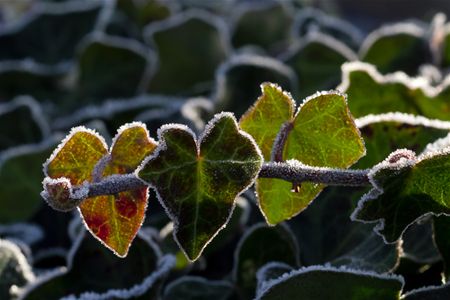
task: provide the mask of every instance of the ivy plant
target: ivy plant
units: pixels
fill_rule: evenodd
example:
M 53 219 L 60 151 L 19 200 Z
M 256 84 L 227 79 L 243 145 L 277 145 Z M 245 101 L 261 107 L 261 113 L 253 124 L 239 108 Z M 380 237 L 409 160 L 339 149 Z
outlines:
M 422 19 L 379 23 L 369 15 L 345 13 L 347 7 L 320 2 L 323 11 L 304 0 L 224 1 L 184 0 L 27 0 L 3 2 L 0 6 L 0 299 L 134 299 L 157 300 L 194 299 L 248 300 L 253 299 L 339 299 L 450 300 L 450 196 L 449 192 L 450 140 L 449 98 L 450 22 L 437 8 L 415 12 Z M 351 10 L 367 4 L 355 0 Z

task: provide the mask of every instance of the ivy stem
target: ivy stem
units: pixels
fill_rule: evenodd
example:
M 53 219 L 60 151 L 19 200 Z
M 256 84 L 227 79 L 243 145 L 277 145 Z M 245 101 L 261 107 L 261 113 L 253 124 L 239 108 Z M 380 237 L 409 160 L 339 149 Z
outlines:
M 264 163 L 258 176 L 261 178 L 273 178 L 280 179 L 298 184 L 302 182 L 310 182 L 330 185 L 349 186 L 366 186 L 370 185 L 368 174 L 369 170 L 352 170 L 325 168 L 310 167 L 293 161 L 285 162 L 270 162 Z M 132 190 L 146 187 L 145 183 L 139 179 L 133 174 L 127 174 L 123 175 L 114 175 L 104 178 L 98 182 L 88 184 L 89 191 L 87 197 L 116 194 L 123 191 Z M 74 192 L 83 186 L 74 186 Z
M 320 183 L 322 184 L 340 186 L 367 186 L 371 185 L 368 175 L 369 170 L 359 170 L 339 169 L 327 168 L 313 167 L 302 164 L 297 161 L 289 161 L 285 162 L 269 162 L 264 164 L 258 176 L 260 178 L 274 178 L 283 180 L 298 184 L 304 182 Z

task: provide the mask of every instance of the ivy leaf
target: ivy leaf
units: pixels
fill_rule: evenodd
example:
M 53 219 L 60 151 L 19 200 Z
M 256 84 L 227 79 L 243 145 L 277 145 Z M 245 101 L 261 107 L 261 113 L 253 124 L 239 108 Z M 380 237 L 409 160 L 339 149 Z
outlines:
M 239 48 L 248 45 L 256 45 L 270 52 L 277 53 L 281 49 L 288 44 L 290 38 L 289 34 L 289 30 L 293 22 L 293 14 L 291 8 L 286 3 L 278 2 L 265 2 L 249 5 L 246 3 L 236 7 L 233 11 L 235 13 L 233 17 L 235 21 L 234 28 L 231 40 L 234 47 Z
M 279 89 L 272 88 L 272 93 L 277 94 L 276 98 L 272 96 L 272 102 L 264 98 L 270 99 L 270 94 L 260 99 L 241 120 L 250 133 L 261 131 L 261 124 L 272 129 L 268 134 L 264 136 L 264 140 L 258 137 L 264 132 L 257 132 L 257 142 L 262 148 L 273 143 L 273 132 L 280 130 L 281 118 L 291 113 L 290 117 L 285 120 L 287 124 L 282 130 L 287 137 L 282 153 L 282 160 L 296 159 L 307 165 L 322 167 L 329 167 L 346 168 L 358 160 L 366 152 L 359 132 L 348 109 L 345 96 L 336 92 L 318 93 L 308 97 L 298 109 L 296 114 L 292 116 L 293 100 Z M 291 192 L 292 184 L 282 180 L 265 178 L 257 179 L 256 189 L 259 200 L 259 205 L 266 219 L 269 224 L 276 224 L 294 216 L 306 208 L 309 204 L 320 192 L 325 185 L 303 183 L 299 192 Z M 281 110 L 273 114 L 271 112 L 273 105 L 276 107 L 280 106 Z M 275 115 L 278 121 L 271 123 Z M 282 104 L 274 105 L 274 101 Z M 274 153 L 282 151 L 274 149 Z M 264 88 L 262 94 L 266 93 Z
M 85 181 L 92 181 L 92 173 L 96 164 L 107 152 L 107 147 L 103 138 L 94 131 L 81 127 L 77 127 L 72 129 L 69 134 L 54 151 L 48 160 L 44 164 L 44 173 L 48 176 L 55 179 L 60 178 L 67 178 L 72 185 L 80 185 Z
M 403 73 L 398 73 L 383 75 L 378 72 L 373 65 L 359 62 L 350 62 L 342 66 L 343 76 L 343 80 L 341 84 L 337 89 L 348 94 L 349 100 L 348 106 L 355 117 L 360 117 L 372 114 L 379 114 L 393 112 L 399 112 L 420 115 L 431 119 L 450 120 L 450 104 L 448 100 L 450 96 L 450 86 L 447 81 L 436 87 L 429 85 L 423 78 L 415 79 Z M 370 96 L 367 95 L 367 91 L 371 91 Z
M 360 300 L 371 299 L 398 300 L 404 283 L 402 278 L 397 276 L 380 275 L 370 272 L 362 272 L 344 268 L 340 269 L 331 267 L 315 266 L 309 267 L 287 273 L 276 279 L 264 282 L 259 290 L 256 299 L 260 300 L 283 299 L 297 299 L 299 294 L 305 300 L 347 299 Z
M 265 224 L 257 224 L 246 230 L 245 234 L 240 241 L 235 251 L 234 258 L 233 275 L 233 279 L 236 283 L 240 291 L 239 294 L 244 296 L 245 299 L 253 299 L 257 283 L 256 273 L 259 268 L 272 261 L 282 262 L 288 265 L 297 267 L 299 264 L 299 247 L 296 238 L 286 225 L 281 224 L 281 226 L 269 227 Z
M 450 298 L 450 283 L 440 286 L 431 286 L 422 288 L 415 290 L 410 291 L 402 296 L 401 300 L 441 300 Z
M 198 92 L 209 92 L 212 86 L 216 69 L 226 58 L 230 49 L 224 22 L 214 15 L 201 11 L 191 11 L 179 16 L 174 16 L 161 22 L 151 24 L 145 28 L 144 37 L 157 51 L 158 59 L 158 66 L 148 86 L 148 92 L 154 93 L 175 95 L 180 94 L 187 95 L 198 94 Z
M 427 29 L 412 21 L 408 23 L 401 23 L 384 26 L 374 31 L 367 36 L 361 47 L 360 52 L 361 60 L 375 65 L 381 73 L 390 73 L 401 70 L 411 75 L 416 75 L 419 67 L 427 62 L 427 57 L 431 56 L 427 48 Z
M 436 235 L 433 231 L 432 223 L 432 219 L 425 222 L 415 223 L 408 227 L 402 237 L 402 248 L 403 252 L 402 257 L 410 260 L 416 263 L 421 265 L 428 264 L 433 264 L 441 260 L 441 255 L 438 250 L 435 241 Z
M 17 288 L 22 287 L 35 280 L 35 276 L 32 272 L 31 267 L 26 258 L 17 245 L 11 241 L 0 239 L 0 295 L 1 299 L 16 299 L 13 296 L 13 287 Z
M 91 233 L 104 243 L 120 257 L 125 257 L 130 245 L 137 233 L 144 219 L 147 206 L 148 192 L 148 188 L 145 187 L 140 189 L 131 191 L 121 192 L 115 195 L 101 196 L 87 199 L 80 204 L 79 209 Z M 115 174 L 126 174 L 131 173 L 135 170 L 145 157 L 152 153 L 156 147 L 156 143 L 148 136 L 148 132 L 145 126 L 141 123 L 131 123 L 120 128 L 113 142 L 103 173 L 103 177 Z
M 293 31 L 294 35 L 302 38 L 312 33 L 317 32 L 330 36 L 347 45 L 353 49 L 358 49 L 363 38 L 363 34 L 357 27 L 343 19 L 338 18 L 331 15 L 327 15 L 322 11 L 318 9 L 314 9 L 306 6 L 304 9 L 300 10 L 296 16 Z
M 40 143 L 31 145 L 13 147 L 0 153 L 0 181 L 2 184 L 0 191 L 0 223 L 5 224 L 29 220 L 41 207 L 43 203 L 39 194 L 42 189 L 42 161 L 49 157 L 53 148 L 60 139 L 60 135 L 54 135 Z
M 150 68 L 154 63 L 144 46 L 136 41 L 131 39 L 103 35 L 99 36 L 94 36 L 84 43 L 78 60 L 79 73 L 76 85 L 75 94 L 72 105 L 80 106 L 80 104 L 91 103 L 98 99 L 128 97 L 134 96 L 141 87 Z
M 189 276 L 184 276 L 172 282 L 166 287 L 163 298 L 165 300 L 208 300 L 212 299 L 221 300 L 227 300 L 233 291 L 233 285 L 229 282 L 223 280 L 219 281 L 208 280 L 201 277 Z
M 450 176 L 447 171 L 450 165 L 450 155 L 448 150 L 425 154 L 416 158 L 414 152 L 402 149 L 394 152 L 386 158 L 386 160 L 377 165 L 368 173 L 374 188 L 361 199 L 356 210 L 352 213 L 352 219 L 364 222 L 378 222 L 375 231 L 381 235 L 387 243 L 392 243 L 398 240 L 406 229 L 413 223 L 426 216 L 431 214 L 435 215 L 450 214 L 450 199 L 447 193 L 449 189 Z
M 136 240 L 134 247 L 130 249 L 129 255 L 124 259 L 120 259 L 81 230 L 77 236 L 67 258 L 68 268 L 56 269 L 48 276 L 38 277 L 34 284 L 27 287 L 21 296 L 21 299 L 31 300 L 38 299 L 59 299 L 63 297 L 78 299 L 127 299 L 147 294 L 153 294 L 158 291 L 163 280 L 174 264 L 174 259 L 171 255 L 161 256 L 159 248 L 144 235 L 140 234 Z M 148 296 L 143 299 L 155 299 L 157 298 Z
M 0 102 L 5 102 L 10 101 L 10 99 L 24 95 L 29 95 L 33 97 L 39 102 L 43 102 L 47 100 L 57 103 L 55 100 L 60 100 L 62 93 L 62 89 L 58 82 L 62 80 L 63 76 L 67 73 L 67 68 L 53 68 L 45 65 L 41 65 L 27 60 L 26 63 L 21 62 L 13 63 L 3 63 L 0 68 Z
M 251 137 L 247 134 L 239 130 L 237 122 L 231 113 L 223 113 L 217 115 L 207 126 L 202 136 L 197 141 L 194 133 L 184 126 L 172 125 L 162 126 L 158 133 L 160 144 L 154 154 L 147 159 L 137 171 L 138 176 L 147 183 L 155 187 L 162 205 L 166 208 L 169 215 L 174 222 L 174 238 L 190 260 L 194 260 L 198 258 L 205 247 L 211 240 L 227 223 L 235 205 L 235 198 L 252 184 L 258 173 L 262 164 L 262 155 Z
M 49 133 L 49 126 L 47 122 L 43 117 L 43 113 L 39 104 L 32 97 L 18 97 L 7 103 L 0 105 L 0 150 L 10 147 L 25 144 L 37 143 L 47 137 Z M 10 126 L 8 125 L 16 123 L 15 130 L 13 131 L 6 129 Z
M 271 158 L 272 146 L 281 127 L 287 120 L 291 119 L 295 109 L 295 102 L 292 98 L 291 95 L 281 89 L 278 85 L 270 83 L 264 83 L 260 85 L 262 94 L 251 108 L 243 115 L 239 121 L 240 127 L 251 135 L 259 146 L 263 155 L 265 161 L 269 161 Z
M 233 56 L 225 63 L 218 70 L 216 78 L 216 87 L 215 100 L 217 103 L 216 110 L 222 110 L 233 111 L 237 116 L 241 116 L 253 103 L 259 96 L 261 83 L 266 82 L 273 82 L 296 95 L 298 89 L 296 76 L 293 70 L 278 60 L 264 56 L 243 54 Z
M 91 182 L 93 173 L 99 173 L 93 168 L 103 168 L 97 176 L 104 177 L 111 175 L 132 173 L 146 156 L 150 154 L 156 147 L 156 143 L 149 138 L 147 130 L 142 123 L 131 123 L 121 127 L 113 141 L 109 155 L 102 159 L 107 153 L 106 146 L 102 138 L 92 131 L 82 128 L 73 129 L 69 135 L 46 163 L 45 168 L 49 177 L 54 179 L 45 187 L 49 193 L 67 193 L 67 189 L 72 185 L 81 185 L 85 180 Z M 107 195 L 85 199 L 79 206 L 79 210 L 88 229 L 94 236 L 120 257 L 126 256 L 130 245 L 143 221 L 147 204 L 148 188 L 123 192 L 113 195 Z
M 438 217 L 433 217 L 433 227 L 434 231 L 433 232 L 434 242 L 441 255 L 442 259 L 444 263 L 444 276 L 446 281 L 450 281 L 450 221 L 450 217 L 446 216 L 442 216 Z
M 280 56 L 280 59 L 294 70 L 298 78 L 298 85 L 300 89 L 299 97 L 305 97 L 319 90 L 326 90 L 334 87 L 340 82 L 341 76 L 341 65 L 346 62 L 356 60 L 357 58 L 356 54 L 344 44 L 330 36 L 317 32 L 309 34 L 299 42 L 291 47 L 287 52 Z
M 302 248 L 301 258 L 303 264 L 308 265 L 330 264 L 334 266 L 340 266 L 344 265 L 353 269 L 383 273 L 391 271 L 398 265 L 400 253 L 400 244 L 385 244 L 380 236 L 373 233 L 372 226 L 358 222 L 352 222 L 349 217 L 362 190 L 354 187 L 330 187 L 322 192 L 310 206 L 298 216 L 287 222 L 299 241 L 308 246 Z
M 103 5 L 98 2 L 91 2 L 89 3 L 78 3 L 75 5 L 67 5 L 63 4 L 55 5 L 43 5 L 33 10 L 31 16 L 13 26 L 8 30 L 4 30 L 0 36 L 0 43 L 2 46 L 0 50 L 0 60 L 18 60 L 30 58 L 38 62 L 46 64 L 55 64 L 72 59 L 76 49 L 76 45 L 90 32 L 95 29 L 95 24 L 100 14 Z
M 125 0 L 117 1 L 114 13 L 115 15 L 111 18 L 105 32 L 110 34 L 134 38 L 140 40 L 142 39 L 142 28 L 152 22 L 159 21 L 167 18 L 172 14 L 173 6 L 172 2 L 167 2 L 163 3 L 158 0 L 153 0 L 142 2 L 136 2 Z
M 399 113 L 385 113 L 387 114 L 371 115 L 357 119 L 355 122 L 360 130 L 365 142 L 365 146 L 367 150 L 366 155 L 357 162 L 354 167 L 358 169 L 370 168 L 376 164 L 384 160 L 389 154 L 398 149 L 409 149 L 418 153 L 422 152 L 428 144 L 446 136 L 450 129 L 450 123 L 427 119 L 421 116 Z

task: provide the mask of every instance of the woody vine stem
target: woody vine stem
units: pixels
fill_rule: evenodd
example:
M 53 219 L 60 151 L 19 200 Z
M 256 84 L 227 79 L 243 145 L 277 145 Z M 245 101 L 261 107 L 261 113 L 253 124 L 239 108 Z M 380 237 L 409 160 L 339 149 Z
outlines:
M 264 163 L 258 175 L 259 178 L 268 178 L 281 179 L 287 181 L 292 182 L 296 190 L 302 182 L 306 182 L 319 183 L 328 185 L 351 186 L 370 186 L 368 174 L 370 170 L 353 170 L 313 167 L 302 164 L 297 161 L 290 160 L 285 162 L 270 162 Z M 86 198 L 104 195 L 116 194 L 120 192 L 146 187 L 148 186 L 133 173 L 122 175 L 114 175 L 106 177 L 97 182 L 90 183 L 86 183 L 81 186 L 73 186 L 73 195 L 82 194 L 87 196 L 79 199 L 74 199 L 74 205 L 78 205 Z M 77 193 L 81 189 L 88 189 L 88 193 Z

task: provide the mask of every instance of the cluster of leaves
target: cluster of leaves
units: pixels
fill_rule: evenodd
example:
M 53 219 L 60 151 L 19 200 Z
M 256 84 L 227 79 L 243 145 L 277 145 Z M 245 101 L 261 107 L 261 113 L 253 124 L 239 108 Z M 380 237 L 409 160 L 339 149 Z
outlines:
M 443 15 L 436 15 L 431 22 L 414 21 L 384 26 L 366 35 L 349 23 L 303 6 L 300 1 L 281 1 L 101 0 L 35 1 L 9 2 L 0 9 L 0 299 L 254 299 L 339 299 L 448 299 L 450 294 L 450 200 L 448 195 L 450 156 L 450 105 L 448 94 L 450 90 L 450 26 Z M 367 175 L 366 187 L 327 186 L 322 182 L 296 182 L 257 174 L 267 166 L 291 172 L 298 170 L 327 174 L 337 169 Z M 78 207 L 78 212 L 65 214 L 50 209 L 40 195 L 44 184 L 43 196 L 59 211 Z M 95 186 L 103 188 L 103 194 L 93 193 Z

